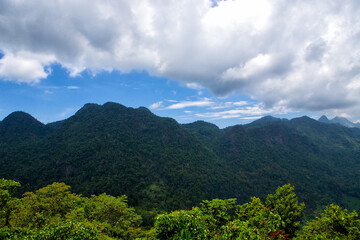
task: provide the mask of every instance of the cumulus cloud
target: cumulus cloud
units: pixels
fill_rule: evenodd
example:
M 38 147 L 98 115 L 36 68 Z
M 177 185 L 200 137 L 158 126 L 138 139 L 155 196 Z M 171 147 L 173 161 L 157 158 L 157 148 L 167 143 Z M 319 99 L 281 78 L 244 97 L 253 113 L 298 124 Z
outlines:
M 103 0 L 49 1 L 42 0 L 24 1 L 1 0 L 0 5 L 0 50 L 5 54 L 0 61 L 0 77 L 5 80 L 30 83 L 34 84 L 47 77 L 49 72 L 45 69 L 55 62 L 68 69 L 72 77 L 87 69 L 93 72 L 115 70 L 126 72 L 136 69 L 146 70 L 152 75 L 164 77 L 179 81 L 192 88 L 198 89 L 207 88 L 216 95 L 223 96 L 233 93 L 247 94 L 263 103 L 265 108 L 284 107 L 303 110 L 326 111 L 353 111 L 360 108 L 359 88 L 360 60 L 360 8 L 358 0 L 321 0 L 317 1 L 303 0 L 286 1 L 282 0 L 256 0 L 222 1 L 198 0 L 170 0 L 166 1 L 152 0 Z
M 45 65 L 51 61 L 52 57 L 50 56 L 36 56 L 32 54 L 21 53 L 15 56 L 11 53 L 6 53 L 0 60 L 0 77 L 4 78 L 5 80 L 19 82 L 19 83 L 23 82 L 31 84 L 38 83 L 42 79 L 46 78 L 50 72 L 50 71 L 45 68 Z

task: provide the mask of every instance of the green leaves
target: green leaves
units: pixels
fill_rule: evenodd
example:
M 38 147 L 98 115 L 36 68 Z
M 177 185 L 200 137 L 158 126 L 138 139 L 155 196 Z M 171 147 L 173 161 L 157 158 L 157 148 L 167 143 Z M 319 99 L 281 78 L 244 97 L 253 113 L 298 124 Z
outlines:
M 210 200 L 212 201 L 205 200 L 201 203 L 200 204 L 200 208 L 204 214 L 210 215 L 210 219 L 212 219 L 212 223 L 217 227 L 221 226 L 232 220 L 233 216 L 232 216 L 234 212 L 233 209 L 236 202 L 236 199 L 227 199 L 225 200 L 217 199 Z
M 31 192 L 25 193 L 21 199 L 12 199 L 12 208 L 7 213 L 8 222 L 7 227 L 0 228 L 0 237 L 15 239 L 90 239 L 110 239 L 110 237 L 114 237 L 122 239 L 136 239 L 141 233 L 139 226 L 141 222 L 141 217 L 137 214 L 133 208 L 127 207 L 127 196 L 115 197 L 103 194 L 89 198 L 84 197 L 71 193 L 70 186 L 63 183 L 54 183 L 36 191 L 35 193 Z M 9 181 L 2 181 L 1 196 L 7 196 L 5 200 L 10 198 L 19 184 Z
M 205 217 L 199 208 L 194 208 L 191 210 L 187 210 L 174 211 L 168 214 L 161 214 L 156 217 L 155 227 L 156 237 L 159 239 L 189 239 L 208 239 L 209 232 L 206 221 Z
M 85 201 L 84 211 L 84 215 L 85 221 L 92 222 L 101 226 L 103 232 L 112 237 L 127 239 L 132 239 L 136 237 L 140 232 L 139 226 L 141 222 L 141 217 L 135 213 L 134 208 L 128 207 L 127 202 L 127 197 L 124 195 L 120 197 L 114 197 L 106 194 L 102 194 L 98 196 L 93 196 Z
M 80 197 L 70 192 L 70 186 L 66 185 L 63 183 L 54 183 L 38 190 L 34 193 L 30 192 L 24 194 L 22 198 L 16 201 L 16 208 L 12 214 L 10 222 L 14 226 L 32 228 L 41 228 L 48 224 L 55 223 L 61 221 L 71 210 L 76 208 L 80 205 L 82 201 Z
M 54 183 L 36 191 L 26 193 L 19 199 L 12 197 L 21 184 L 14 181 L 0 179 L 1 214 L 0 239 L 34 239 L 38 240 L 57 239 L 136 239 L 140 238 L 163 239 L 288 239 L 297 235 L 296 239 L 346 239 L 355 240 L 360 239 L 360 221 L 355 210 L 350 213 L 345 209 L 333 204 L 328 206 L 320 216 L 304 225 L 300 232 L 297 232 L 300 220 L 304 211 L 304 204 L 299 204 L 293 188 L 290 184 L 279 187 L 274 194 L 268 194 L 265 206 L 259 198 L 253 196 L 250 202 L 240 205 L 236 205 L 236 199 L 223 199 L 204 200 L 199 207 L 195 207 L 190 210 L 182 210 L 158 215 L 155 219 L 155 224 L 153 229 L 146 231 L 140 228 L 141 216 L 135 213 L 135 209 L 128 206 L 126 196 L 115 197 L 106 194 L 94 195 L 89 198 L 71 193 L 70 186 L 63 183 Z
M 13 207 L 9 202 L 11 201 L 13 196 L 18 189 L 22 186 L 18 182 L 11 180 L 0 179 L 0 227 L 7 226 L 9 225 L 9 216 L 11 211 Z
M 303 203 L 299 204 L 296 196 L 294 192 L 294 187 L 289 184 L 285 185 L 277 189 L 275 194 L 268 194 L 266 201 L 266 206 L 273 212 L 281 217 L 282 224 L 280 230 L 282 230 L 289 234 L 293 235 L 298 228 L 300 224 L 300 220 L 304 214 L 305 204 Z
M 200 208 L 194 208 L 191 210 L 174 211 L 168 214 L 161 214 L 156 219 L 155 226 L 156 236 L 160 239 L 285 239 L 290 236 L 281 231 L 284 220 L 279 214 L 263 204 L 259 198 L 253 197 L 249 203 L 235 206 L 236 199 L 214 199 L 210 201 L 206 200 L 200 203 Z M 279 203 L 284 206 L 289 202 L 294 203 L 296 202 L 291 200 L 295 195 L 290 194 L 293 189 L 290 185 L 284 185 L 273 197 L 275 202 L 274 206 Z M 288 220 L 289 224 L 295 224 Z M 286 199 L 284 201 L 280 196 Z M 284 207 L 289 209 L 289 206 Z
M 319 217 L 305 224 L 299 236 L 300 239 L 347 239 L 351 240 L 360 239 L 360 220 L 358 219 L 358 215 L 356 211 L 348 213 L 347 209 L 343 209 L 337 205 L 331 204 L 325 208 L 323 213 Z

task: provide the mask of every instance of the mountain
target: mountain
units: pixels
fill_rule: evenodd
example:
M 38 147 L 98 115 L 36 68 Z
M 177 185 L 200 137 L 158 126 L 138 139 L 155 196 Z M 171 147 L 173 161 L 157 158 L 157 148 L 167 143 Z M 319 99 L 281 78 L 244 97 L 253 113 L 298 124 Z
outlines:
M 333 123 L 337 123 L 343 126 L 348 127 L 357 127 L 357 125 L 345 118 L 340 117 L 336 117 L 332 119 L 332 121 Z
M 326 123 L 331 123 L 331 121 L 326 117 L 328 116 L 322 115 L 318 120 L 319 122 Z
M 38 188 L 54 181 L 65 182 L 73 187 L 74 192 L 86 194 L 98 194 L 104 192 L 114 195 L 126 194 L 132 204 L 148 208 L 153 204 L 159 208 L 166 209 L 184 208 L 198 202 L 200 200 L 217 197 L 214 193 L 221 194 L 218 190 L 228 175 L 223 168 L 208 168 L 212 165 L 216 166 L 220 164 L 219 158 L 200 141 L 187 131 L 173 119 L 157 117 L 145 108 L 132 109 L 115 103 L 107 103 L 101 106 L 94 104 L 87 104 L 73 116 L 59 123 L 55 127 L 50 124 L 51 131 L 41 139 L 31 139 L 24 143 L 25 147 L 19 148 L 15 146 L 6 147 L 6 141 L 0 142 L 4 147 L 0 149 L 1 163 L 0 177 L 19 180 L 23 185 L 29 184 L 30 189 Z M 7 132 L 10 137 L 12 132 Z
M 358 123 L 354 123 L 345 118 L 341 117 L 336 117 L 330 120 L 324 115 L 320 117 L 318 121 L 319 121 L 323 123 L 331 123 L 336 124 L 347 127 L 352 128 L 360 128 L 360 124 Z
M 22 183 L 24 191 L 34 190 L 47 185 L 55 181 L 64 182 L 72 187 L 74 192 L 89 195 L 105 192 L 112 195 L 126 194 L 129 198 L 129 204 L 144 209 L 158 209 L 167 210 L 191 207 L 204 199 L 221 198 L 238 198 L 240 202 L 247 202 L 251 196 L 265 197 L 267 193 L 272 192 L 279 186 L 288 183 L 295 185 L 300 200 L 304 201 L 311 210 L 331 202 L 341 204 L 351 209 L 358 209 L 360 202 L 360 129 L 343 127 L 339 125 L 323 123 L 304 116 L 290 120 L 273 118 L 269 116 L 246 125 L 237 125 L 220 130 L 216 125 L 202 121 L 186 124 L 179 124 L 174 119 L 159 117 L 143 107 L 135 109 L 126 107 L 120 104 L 110 102 L 103 105 L 87 104 L 68 119 L 45 125 L 25 113 L 12 113 L 0 123 L 0 178 L 14 179 Z
M 34 138 L 40 137 L 45 135 L 49 130 L 46 126 L 37 120 L 27 113 L 21 111 L 17 111 L 10 114 L 4 120 L 0 122 L 0 139 L 10 141 L 16 141 L 20 140 L 21 141 L 25 139 Z
M 249 124 L 249 126 L 263 126 L 274 123 L 279 123 L 283 121 L 287 121 L 287 119 L 283 119 L 277 118 L 270 116 L 266 116 L 260 119 L 256 120 Z

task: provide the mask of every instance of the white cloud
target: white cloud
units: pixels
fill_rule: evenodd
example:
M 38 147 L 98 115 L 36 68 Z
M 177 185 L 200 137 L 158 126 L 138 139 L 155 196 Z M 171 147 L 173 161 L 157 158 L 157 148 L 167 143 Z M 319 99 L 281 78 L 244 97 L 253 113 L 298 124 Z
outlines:
M 204 100 L 200 101 L 185 101 L 173 104 L 165 108 L 168 109 L 181 109 L 191 107 L 201 107 L 210 106 L 214 104 L 215 103 L 207 100 Z
M 289 112 L 290 110 L 283 107 L 279 107 L 267 108 L 262 104 L 252 104 L 254 105 L 243 107 L 237 108 L 229 110 L 223 111 L 216 111 L 194 114 L 198 117 L 208 118 L 213 119 L 221 119 L 236 118 L 247 119 L 258 118 L 258 116 L 268 115 L 279 114 L 285 114 Z
M 77 86 L 68 86 L 67 89 L 75 90 L 80 88 Z
M 210 109 L 217 110 L 215 109 L 220 109 L 236 107 L 241 106 L 247 105 L 250 104 L 246 101 L 239 101 L 237 102 L 219 102 L 215 105 L 210 107 Z
M 263 103 L 267 108 L 282 107 L 303 110 L 326 111 L 339 111 L 353 115 L 360 110 L 359 86 L 360 62 L 360 5 L 358 0 L 335 1 L 337 0 L 302 1 L 262 0 L 218 1 L 215 8 L 211 0 L 171 0 L 167 1 L 149 0 L 110 0 L 45 1 L 41 0 L 25 1 L 1 0 L 0 5 L 0 50 L 5 54 L 0 61 L 0 76 L 4 80 L 34 84 L 47 77 L 50 72 L 45 70 L 54 61 L 67 68 L 72 77 L 87 69 L 95 73 L 101 70 L 127 72 L 135 69 L 146 70 L 151 74 L 176 80 L 191 88 L 200 89 L 207 88 L 218 96 L 225 96 L 231 93 L 246 94 Z
M 251 59 L 242 66 L 229 68 L 226 71 L 222 73 L 221 78 L 225 80 L 230 79 L 232 80 L 237 79 L 250 79 L 258 75 L 260 75 L 270 70 L 272 66 L 271 67 L 272 62 L 271 58 L 269 55 L 259 54 L 257 56 Z
M 238 106 L 243 106 L 248 104 L 248 102 L 246 101 L 237 101 L 239 102 L 234 102 L 233 105 Z
M 179 101 L 172 99 L 166 99 L 167 102 L 176 103 Z
M 66 108 L 64 111 L 59 114 L 58 115 L 59 118 L 62 119 L 69 117 L 74 114 L 77 110 L 77 108 L 69 107 L 71 108 Z
M 243 117 L 240 119 L 247 120 L 254 120 L 262 118 L 264 116 L 251 116 L 249 117 Z
M 161 101 L 151 104 L 149 108 L 154 110 L 159 108 L 163 107 L 163 103 L 164 102 Z
M 20 53 L 16 56 L 11 53 L 5 53 L 4 57 L 0 59 L 0 77 L 2 77 L 8 81 L 14 81 L 20 83 L 27 83 L 31 84 L 38 83 L 42 79 L 46 78 L 51 71 L 50 70 L 46 71 L 44 64 L 51 62 L 51 57 L 43 56 L 36 56 L 31 54 L 25 53 Z

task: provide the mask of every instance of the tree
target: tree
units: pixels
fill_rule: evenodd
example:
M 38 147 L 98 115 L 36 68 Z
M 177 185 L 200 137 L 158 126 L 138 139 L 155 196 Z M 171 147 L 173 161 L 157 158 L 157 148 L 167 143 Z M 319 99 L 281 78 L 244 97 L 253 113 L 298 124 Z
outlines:
M 222 228 L 222 236 L 226 239 L 266 239 L 272 234 L 277 232 L 281 223 L 281 219 L 280 216 L 271 212 L 270 209 L 264 206 L 259 198 L 251 197 L 251 202 L 236 206 L 236 219 L 230 222 Z
M 358 215 L 356 211 L 348 213 L 347 209 L 343 209 L 337 205 L 331 204 L 325 208 L 321 216 L 311 221 L 306 223 L 301 232 L 299 236 L 300 239 L 347 239 L 351 240 L 360 239 L 360 220 L 358 219 Z
M 154 224 L 156 238 L 161 240 L 174 239 L 208 239 L 209 233 L 205 219 L 200 209 L 196 207 L 191 210 L 186 210 L 174 211 L 170 213 L 166 214 L 161 214 L 156 217 L 155 226 Z
M 21 228 L 27 230 L 31 230 L 43 236 L 48 236 L 45 234 L 51 234 L 55 235 L 62 232 L 67 236 L 71 236 L 79 231 L 90 240 L 99 233 L 112 237 L 117 237 L 123 239 L 134 239 L 140 232 L 141 217 L 137 214 L 133 208 L 127 207 L 127 196 L 115 197 L 104 194 L 97 196 L 94 195 L 90 198 L 82 197 L 70 192 L 70 186 L 63 183 L 54 183 L 38 190 L 34 193 L 30 192 L 25 193 L 22 198 L 17 200 L 15 208 L 11 216 L 10 221 L 12 228 Z
M 0 179 L 0 227 L 7 226 L 9 226 L 9 220 L 10 214 L 13 208 L 13 206 L 9 203 L 13 198 L 13 196 L 18 189 L 22 186 L 18 182 L 11 180 Z
M 266 205 L 273 213 L 278 214 L 281 218 L 282 223 L 280 229 L 284 231 L 289 234 L 294 235 L 296 230 L 299 228 L 300 222 L 299 220 L 303 217 L 304 213 L 305 205 L 304 203 L 299 204 L 295 193 L 294 192 L 294 187 L 289 184 L 284 185 L 284 186 L 277 188 L 275 194 L 268 194 L 266 201 Z
M 83 215 L 86 220 L 97 225 L 109 236 L 124 239 L 131 239 L 136 238 L 137 235 L 140 234 L 141 229 L 139 227 L 141 223 L 141 216 L 135 213 L 135 209 L 128 206 L 127 202 L 127 198 L 125 195 L 118 197 L 111 196 L 104 193 L 98 196 L 93 195 L 91 198 L 87 199 L 83 206 Z
M 56 182 L 38 190 L 34 193 L 30 192 L 25 193 L 22 198 L 17 201 L 16 208 L 12 214 L 10 221 L 12 225 L 16 227 L 37 228 L 41 228 L 48 224 L 59 222 L 63 220 L 67 214 L 80 205 L 82 200 L 81 197 L 70 192 L 70 186 L 63 183 L 56 183 Z

